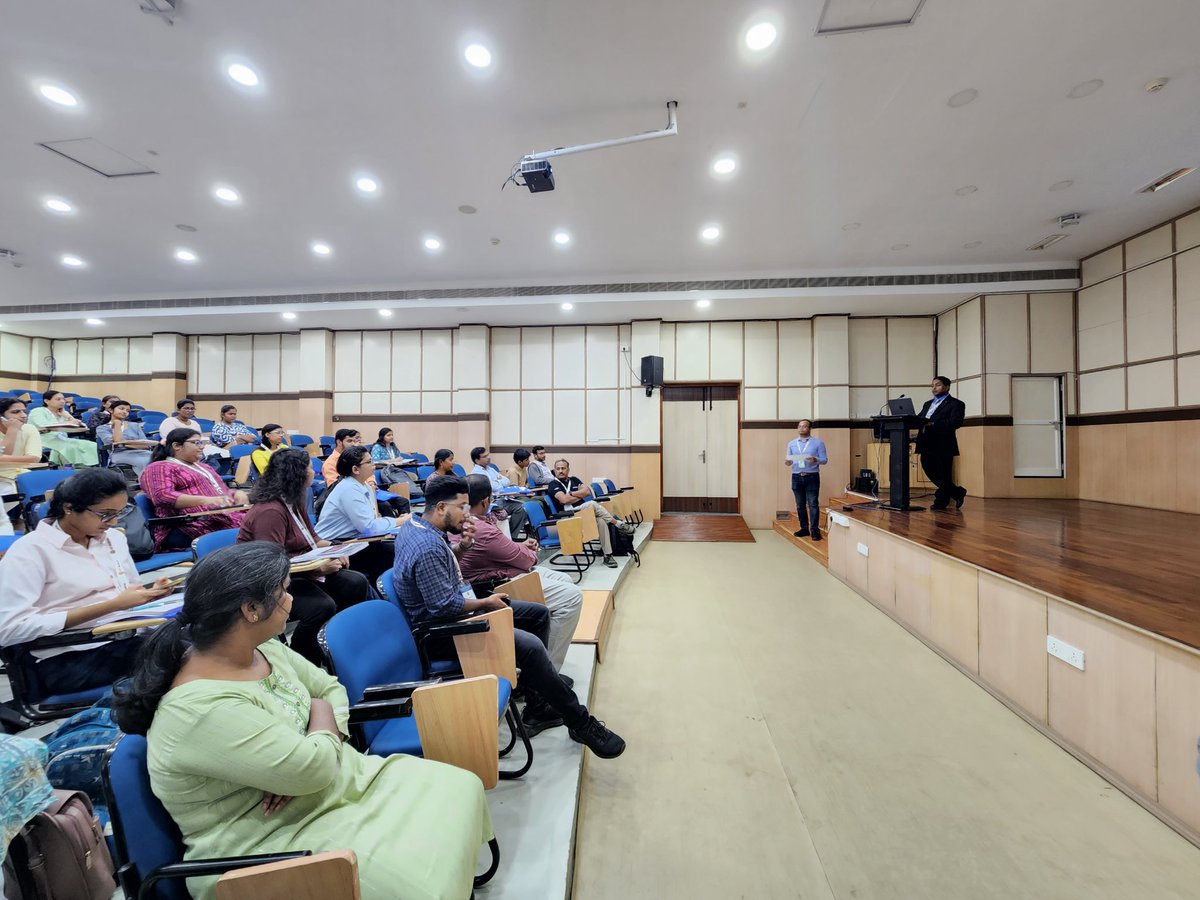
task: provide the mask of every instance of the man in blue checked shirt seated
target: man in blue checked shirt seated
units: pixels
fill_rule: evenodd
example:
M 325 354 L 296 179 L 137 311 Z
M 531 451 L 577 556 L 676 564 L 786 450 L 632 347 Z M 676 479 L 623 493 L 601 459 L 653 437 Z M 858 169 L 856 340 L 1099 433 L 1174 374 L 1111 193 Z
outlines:
M 489 449 L 481 446 L 471 449 L 471 460 L 475 465 L 469 474 L 479 474 L 488 477 L 492 485 L 494 497 L 492 511 L 505 513 L 509 522 L 509 536 L 516 541 L 525 534 L 528 524 L 528 516 L 524 509 L 523 503 L 530 491 L 515 485 L 498 471 L 490 467 L 491 458 Z M 502 496 L 506 494 L 522 496 Z

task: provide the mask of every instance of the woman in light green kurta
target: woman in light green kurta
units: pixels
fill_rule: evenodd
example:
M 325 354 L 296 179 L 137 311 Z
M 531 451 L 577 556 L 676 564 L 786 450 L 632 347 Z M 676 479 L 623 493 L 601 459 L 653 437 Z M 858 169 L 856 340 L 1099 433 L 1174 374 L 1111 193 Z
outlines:
M 285 624 L 292 600 L 286 590 L 288 558 L 278 546 L 252 541 L 207 555 L 191 572 L 180 617 L 152 635 L 131 683 L 117 694 L 114 706 L 123 731 L 147 734 L 151 787 L 183 832 L 187 859 L 301 850 L 353 849 L 357 856 L 363 900 L 447 900 L 470 896 L 480 846 L 493 836 L 482 784 L 472 772 L 400 754 L 385 758 L 362 755 L 345 743 L 347 696 L 337 681 L 274 639 Z M 192 879 L 188 888 L 197 898 L 212 898 L 215 879 Z
M 63 426 L 83 427 L 81 423 L 65 412 L 65 395 L 55 391 L 46 391 L 43 395 L 44 405 L 29 412 L 29 423 L 39 429 L 52 429 L 42 433 L 44 445 L 51 450 L 51 461 L 57 465 L 88 466 L 98 466 L 98 450 L 94 441 L 73 438 L 54 429 Z

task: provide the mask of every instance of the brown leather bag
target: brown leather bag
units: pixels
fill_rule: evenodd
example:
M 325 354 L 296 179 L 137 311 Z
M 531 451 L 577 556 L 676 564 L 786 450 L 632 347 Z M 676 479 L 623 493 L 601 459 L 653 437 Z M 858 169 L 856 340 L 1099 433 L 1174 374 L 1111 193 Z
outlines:
M 55 790 L 53 803 L 33 818 L 11 842 L 4 863 L 5 897 L 9 900 L 109 900 L 116 891 L 113 863 L 98 820 L 87 795 L 81 791 Z

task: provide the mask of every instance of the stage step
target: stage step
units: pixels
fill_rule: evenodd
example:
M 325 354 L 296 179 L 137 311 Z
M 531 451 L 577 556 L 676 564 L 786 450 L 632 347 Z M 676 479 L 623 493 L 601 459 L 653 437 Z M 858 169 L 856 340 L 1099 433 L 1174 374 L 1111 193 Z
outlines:
M 811 557 L 822 565 L 828 568 L 828 557 L 827 540 L 816 542 L 807 537 L 797 537 L 792 533 L 799 529 L 799 523 L 794 514 L 787 519 L 775 519 L 772 527 L 775 532 Z M 826 514 L 823 509 L 821 514 L 822 524 L 822 537 L 827 533 Z

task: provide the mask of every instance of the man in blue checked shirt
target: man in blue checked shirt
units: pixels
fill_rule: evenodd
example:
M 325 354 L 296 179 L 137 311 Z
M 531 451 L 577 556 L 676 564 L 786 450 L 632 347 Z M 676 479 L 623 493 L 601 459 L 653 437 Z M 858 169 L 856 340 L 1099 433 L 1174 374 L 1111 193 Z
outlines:
M 785 466 L 791 466 L 792 476 L 791 487 L 795 499 L 800 529 L 793 534 L 798 537 L 811 536 L 813 541 L 821 541 L 819 502 L 820 488 L 820 466 L 828 463 L 826 446 L 822 440 L 811 436 L 812 422 L 803 418 L 798 424 L 798 436 L 788 444 Z
M 526 495 L 530 493 L 527 489 L 516 486 L 508 479 L 490 466 L 491 461 L 490 450 L 481 446 L 471 449 L 471 460 L 475 464 L 469 474 L 480 474 L 488 477 L 493 489 L 493 497 L 492 511 L 502 510 L 508 519 L 510 537 L 516 541 L 527 531 L 528 516 L 523 507 L 524 496 L 503 496 L 507 495 Z

